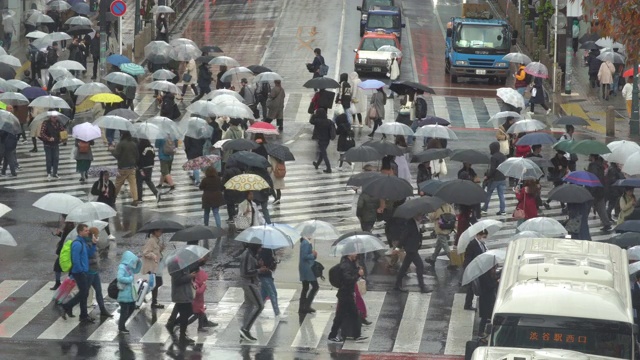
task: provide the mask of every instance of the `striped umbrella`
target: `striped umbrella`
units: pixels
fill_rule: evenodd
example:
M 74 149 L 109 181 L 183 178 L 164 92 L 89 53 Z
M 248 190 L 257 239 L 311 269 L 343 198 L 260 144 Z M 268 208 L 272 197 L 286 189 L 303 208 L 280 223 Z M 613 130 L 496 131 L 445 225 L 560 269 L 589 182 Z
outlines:
M 130 75 L 136 76 L 145 74 L 145 71 L 143 67 L 137 64 L 133 63 L 124 63 L 119 66 L 119 67 L 121 71 Z

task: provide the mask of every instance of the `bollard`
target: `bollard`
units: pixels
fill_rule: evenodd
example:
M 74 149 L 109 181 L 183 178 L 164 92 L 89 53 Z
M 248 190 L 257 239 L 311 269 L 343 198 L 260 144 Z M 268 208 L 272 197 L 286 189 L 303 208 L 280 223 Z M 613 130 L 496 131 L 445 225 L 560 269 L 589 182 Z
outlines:
M 614 137 L 615 135 L 615 115 L 614 108 L 613 106 L 609 106 L 607 107 L 606 116 L 606 136 L 610 137 Z

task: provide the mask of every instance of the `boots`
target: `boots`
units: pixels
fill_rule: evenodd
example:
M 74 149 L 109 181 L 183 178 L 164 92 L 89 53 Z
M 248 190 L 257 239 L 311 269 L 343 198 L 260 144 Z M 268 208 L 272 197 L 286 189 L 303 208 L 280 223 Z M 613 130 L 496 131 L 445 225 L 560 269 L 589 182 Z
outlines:
M 311 307 L 311 305 L 317 293 L 312 290 L 309 295 L 307 299 L 305 310 L 306 313 L 314 313 L 317 311 Z
M 56 281 L 55 285 L 51 288 L 49 289 L 54 291 L 56 290 L 60 287 L 61 283 L 60 281 Z
M 307 299 L 306 294 L 302 294 L 299 301 L 299 313 L 302 314 L 306 313 L 307 301 Z
M 201 332 L 206 332 L 209 328 L 213 327 L 218 326 L 218 324 L 214 322 L 209 321 L 205 313 L 199 313 L 201 314 L 197 314 L 198 318 L 198 331 Z

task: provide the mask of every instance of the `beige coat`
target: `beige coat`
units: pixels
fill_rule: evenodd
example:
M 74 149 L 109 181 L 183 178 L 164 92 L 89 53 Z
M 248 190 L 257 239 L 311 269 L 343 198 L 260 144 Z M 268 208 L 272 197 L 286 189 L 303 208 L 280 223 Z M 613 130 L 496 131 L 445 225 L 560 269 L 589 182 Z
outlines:
M 450 213 L 455 215 L 455 211 L 451 205 L 447 203 L 445 203 L 434 212 L 428 215 L 430 219 L 434 224 L 434 230 L 436 234 L 442 234 L 446 235 L 450 234 L 453 230 L 446 230 L 440 229 L 439 220 L 440 216 L 446 213 Z
M 612 84 L 613 82 L 613 76 L 615 72 L 615 66 L 610 62 L 612 61 L 606 61 L 601 64 L 598 74 L 598 79 L 601 84 Z
M 181 79 L 184 85 L 188 85 L 197 84 L 197 80 L 198 76 L 196 62 L 192 59 L 186 64 L 183 75 L 182 73 L 181 75 Z M 190 81 L 184 81 L 183 77 L 184 73 L 188 73 L 192 76 L 191 77 Z
M 270 166 L 268 169 L 270 175 L 273 182 L 274 187 L 273 185 L 274 190 L 280 190 L 285 188 L 285 183 L 284 178 L 276 178 L 274 175 L 274 170 L 278 162 L 276 159 L 271 156 L 268 156 L 268 160 L 270 164 Z
M 142 260 L 143 264 L 141 274 L 154 273 L 157 271 L 159 262 L 162 258 L 162 252 L 165 248 L 165 243 L 156 237 L 151 234 L 143 248 L 142 253 Z

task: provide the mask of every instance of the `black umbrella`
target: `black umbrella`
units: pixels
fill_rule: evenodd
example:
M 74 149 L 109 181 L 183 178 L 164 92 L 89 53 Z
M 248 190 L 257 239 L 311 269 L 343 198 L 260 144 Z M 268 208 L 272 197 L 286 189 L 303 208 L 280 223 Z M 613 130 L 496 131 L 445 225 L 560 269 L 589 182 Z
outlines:
M 264 66 L 260 65 L 251 65 L 247 67 L 250 70 L 256 75 L 266 72 L 272 72 L 272 70 Z
M 615 227 L 614 231 L 616 232 L 623 233 L 629 232 L 640 233 L 640 220 L 626 220 L 621 224 Z
M 411 184 L 404 179 L 391 175 L 384 175 L 379 177 L 375 178 L 363 185 L 362 190 L 365 193 L 375 198 L 393 200 L 401 200 L 413 195 L 413 188 Z
M 137 232 L 149 232 L 153 230 L 163 230 L 163 232 L 176 232 L 184 229 L 183 225 L 175 221 L 169 220 L 152 220 L 148 222 L 142 227 Z
M 222 236 L 226 235 L 226 231 L 223 229 L 215 227 L 209 227 L 201 225 L 195 225 L 176 232 L 170 239 L 171 242 L 176 241 L 186 242 L 195 241 L 218 238 Z
M 68 34 L 72 36 L 76 36 L 90 34 L 88 33 L 94 32 L 92 28 L 88 26 L 74 26 L 65 32 Z
M 256 153 L 248 151 L 239 151 L 233 153 L 228 159 L 228 161 L 235 161 L 239 163 L 244 164 L 250 167 L 263 168 L 267 169 L 270 165 L 266 158 Z
M 420 90 L 426 93 L 436 94 L 434 90 L 427 86 L 419 83 L 408 81 L 393 81 L 389 87 L 393 92 L 403 95 L 412 94 L 416 92 L 416 90 Z
M 542 157 L 532 156 L 528 156 L 530 157 L 525 157 L 530 160 L 540 167 L 541 169 L 545 168 L 554 167 L 553 163 L 548 159 Z
M 613 244 L 625 249 L 631 247 L 640 245 L 640 233 L 636 232 L 627 232 L 621 234 L 615 235 L 608 239 L 602 241 L 604 242 Z
M 208 63 L 217 56 L 207 55 L 202 55 L 195 59 L 195 62 L 200 63 Z
M 404 151 L 399 147 L 393 143 L 382 140 L 370 140 L 361 145 L 371 147 L 383 155 L 387 155 L 400 156 L 404 155 Z
M 554 188 L 549 192 L 547 196 L 548 200 L 555 200 L 564 203 L 583 203 L 588 201 L 593 200 L 592 194 L 584 187 L 572 184 L 564 184 Z
M 253 150 L 259 147 L 259 144 L 255 143 L 255 142 L 244 139 L 234 139 L 224 143 L 221 148 L 226 151 L 227 150 L 240 151 L 247 150 Z
M 549 134 L 545 132 L 533 132 L 527 134 L 517 140 L 516 146 L 523 146 L 544 145 L 553 145 L 558 141 L 554 137 Z
M 450 160 L 455 161 L 472 164 L 490 164 L 490 155 L 480 151 L 473 149 L 461 149 L 459 150 L 455 150 L 451 156 L 450 155 Z
M 636 178 L 631 178 L 627 179 L 621 179 L 616 181 L 613 185 L 615 186 L 628 187 L 639 188 L 640 186 L 640 179 Z
M 480 185 L 468 180 L 455 179 L 455 180 L 448 181 L 438 188 L 433 195 L 440 198 L 449 203 L 465 205 L 475 205 L 486 201 L 486 193 Z
M 422 182 L 418 184 L 419 191 L 427 195 L 432 196 L 444 183 L 443 181 L 435 179 L 431 179 Z
M 587 33 L 580 37 L 579 40 L 580 43 L 583 43 L 587 41 L 592 41 L 594 42 L 600 39 L 600 35 L 593 33 Z
M 348 179 L 346 185 L 349 186 L 362 186 L 372 180 L 378 177 L 383 176 L 385 175 L 381 173 L 374 171 L 366 171 L 368 172 L 364 172 L 353 175 Z
M 382 160 L 383 156 L 380 152 L 371 146 L 361 145 L 362 146 L 354 147 L 346 151 L 344 156 L 344 160 L 348 162 L 364 162 Z
M 281 161 L 294 161 L 295 157 L 294 156 L 289 148 L 283 145 L 268 143 L 265 147 L 267 154 Z
M 212 45 L 208 45 L 200 48 L 201 52 L 204 53 L 223 53 L 223 51 L 220 47 Z
M 594 41 L 586 41 L 582 43 L 579 48 L 581 49 L 592 50 L 599 50 L 601 47 L 597 45 Z
M 448 149 L 436 148 L 431 148 L 433 149 L 428 149 L 416 154 L 412 156 L 411 162 L 416 163 L 420 163 L 427 162 L 433 160 L 439 160 L 448 157 L 452 154 L 452 150 Z
M 559 119 L 555 121 L 555 124 L 560 125 L 571 125 L 584 126 L 588 126 L 589 124 L 586 120 L 577 116 L 567 115 L 568 116 L 563 116 L 559 118 Z
M 337 88 L 340 86 L 338 82 L 331 78 L 319 77 L 317 77 L 310 80 L 303 84 L 303 87 L 313 89 L 328 89 Z
M 4 63 L 0 63 L 0 78 L 7 80 L 14 79 L 16 75 L 16 73 L 14 69 L 10 66 Z
M 393 216 L 396 217 L 408 219 L 416 216 L 433 212 L 439 208 L 445 202 L 441 199 L 436 197 L 424 196 L 419 198 L 411 199 L 407 201 L 396 209 Z
M 434 116 L 425 116 L 427 117 L 421 119 L 415 120 L 417 127 L 419 127 L 427 125 L 436 125 L 449 126 L 450 122 L 446 119 Z
M 162 53 L 152 53 L 154 54 L 149 54 L 149 56 L 147 56 L 147 60 L 151 63 L 156 64 L 166 64 L 170 63 L 172 59 L 170 58 L 168 54 Z

